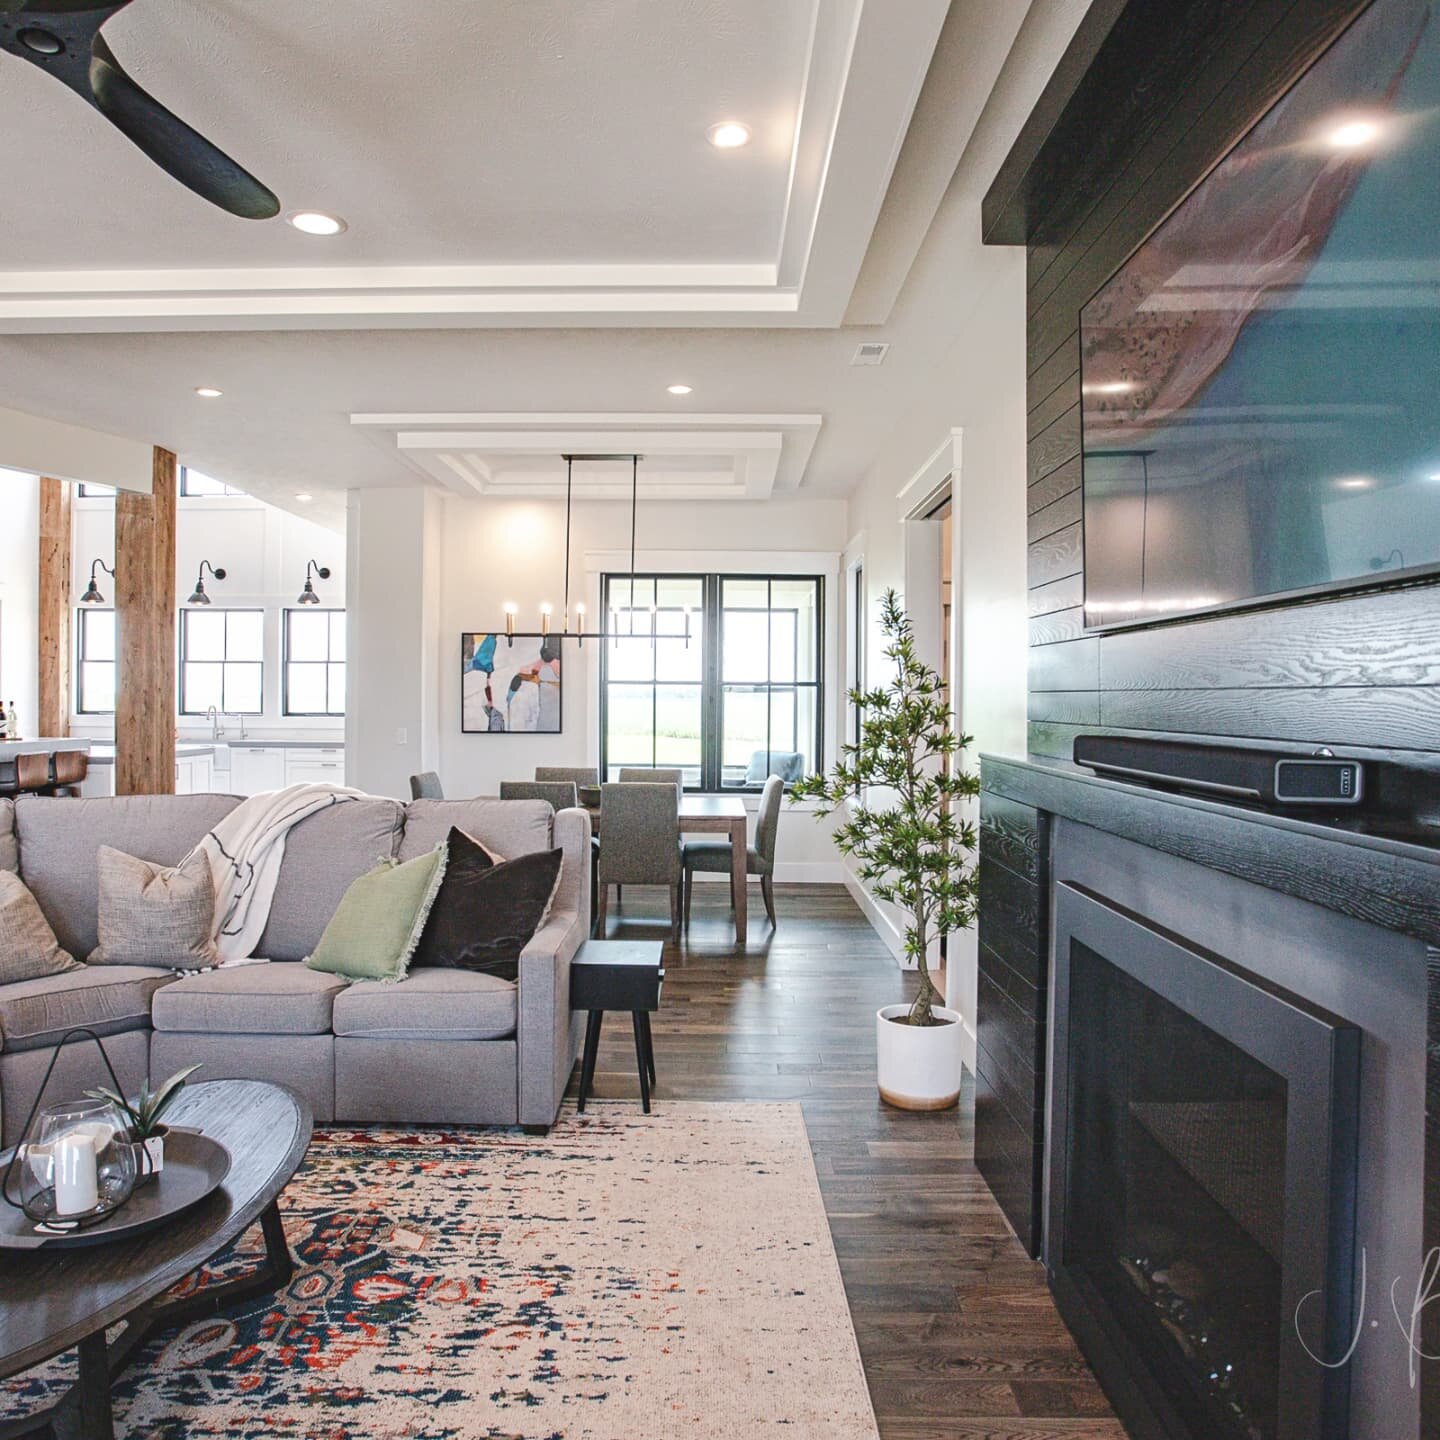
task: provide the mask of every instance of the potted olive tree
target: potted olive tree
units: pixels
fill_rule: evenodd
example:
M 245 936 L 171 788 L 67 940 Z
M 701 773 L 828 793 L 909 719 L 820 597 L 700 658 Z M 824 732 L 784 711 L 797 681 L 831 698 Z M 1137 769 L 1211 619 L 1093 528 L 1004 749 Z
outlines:
M 831 774 L 808 777 L 791 787 L 792 799 L 818 799 L 821 817 L 843 805 L 847 814 L 834 833 L 838 848 L 857 862 L 858 873 L 873 896 L 896 905 L 906 917 L 904 951 L 919 971 L 919 988 L 913 1003 L 885 1006 L 877 1012 L 878 1084 L 883 1100 L 906 1109 L 944 1109 L 957 1102 L 962 1079 L 960 1014 L 945 1007 L 929 973 L 928 952 L 932 939 L 966 928 L 975 918 L 978 893 L 975 826 L 955 816 L 955 801 L 978 794 L 978 777 L 959 768 L 959 757 L 971 737 L 956 735 L 939 674 L 917 657 L 911 624 L 892 589 L 882 598 L 882 628 L 894 674 L 886 687 L 849 694 L 861 717 L 858 740 L 845 746 Z

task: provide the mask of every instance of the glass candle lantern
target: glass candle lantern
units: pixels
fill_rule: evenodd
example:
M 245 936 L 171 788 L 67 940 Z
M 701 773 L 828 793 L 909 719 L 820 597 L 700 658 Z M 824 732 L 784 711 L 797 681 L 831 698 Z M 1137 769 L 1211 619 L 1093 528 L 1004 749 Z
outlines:
M 9 1180 L 7 1199 L 17 1200 L 26 1217 L 40 1225 L 81 1226 L 106 1217 L 128 1201 L 138 1179 L 139 1148 L 130 1140 L 125 1118 L 113 1101 L 89 1098 L 46 1106 L 34 1120 L 17 1156 L 18 1164 Z

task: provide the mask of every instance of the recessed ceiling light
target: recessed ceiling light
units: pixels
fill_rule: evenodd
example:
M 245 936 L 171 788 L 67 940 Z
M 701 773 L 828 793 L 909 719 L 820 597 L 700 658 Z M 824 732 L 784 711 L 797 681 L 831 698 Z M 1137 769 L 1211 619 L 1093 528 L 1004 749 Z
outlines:
M 682 396 L 692 393 L 692 388 L 689 384 L 676 383 L 668 386 L 667 390 L 671 395 Z
M 1357 119 L 1340 124 L 1328 134 L 1328 142 L 1333 148 L 1345 150 L 1357 149 L 1373 143 L 1380 136 L 1381 126 L 1375 120 Z
M 747 144 L 750 138 L 749 128 L 740 122 L 728 121 L 713 125 L 707 133 L 710 144 L 721 149 L 738 148 Z
M 198 396 L 204 398 L 219 398 L 224 392 L 218 388 L 207 386 L 196 386 L 194 392 Z
M 321 236 L 332 236 L 347 230 L 346 222 L 340 217 L 317 211 L 297 211 L 287 217 L 289 225 L 307 234 Z
M 1356 490 L 1369 489 L 1374 487 L 1376 483 L 1374 477 L 1361 475 L 1341 477 L 1335 481 L 1336 486 L 1343 489 Z
M 293 497 L 298 501 L 304 503 L 310 502 L 313 498 L 311 494 L 307 493 L 298 493 Z

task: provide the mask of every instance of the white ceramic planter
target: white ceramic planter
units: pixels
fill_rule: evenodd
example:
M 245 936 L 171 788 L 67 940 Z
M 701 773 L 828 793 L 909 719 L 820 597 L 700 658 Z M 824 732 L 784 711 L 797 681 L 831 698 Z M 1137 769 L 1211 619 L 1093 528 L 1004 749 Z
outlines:
M 962 1073 L 960 1013 L 937 1005 L 932 1014 L 948 1023 L 929 1027 L 917 1027 L 895 1022 L 891 1017 L 904 1017 L 910 1008 L 908 1004 L 895 1004 L 877 1010 L 877 1061 L 879 1090 L 883 1100 L 899 1108 L 914 1110 L 942 1110 L 958 1103 Z

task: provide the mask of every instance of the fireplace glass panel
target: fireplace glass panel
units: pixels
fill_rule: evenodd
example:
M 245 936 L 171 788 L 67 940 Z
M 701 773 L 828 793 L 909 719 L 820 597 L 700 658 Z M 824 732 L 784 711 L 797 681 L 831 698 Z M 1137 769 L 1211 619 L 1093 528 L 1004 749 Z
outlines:
M 1274 1440 L 1278 1432 L 1288 1084 L 1285 1079 L 1076 939 L 1071 940 L 1068 1154 L 1069 1185 L 1063 1263 L 1070 1274 L 1116 1321 L 1156 1375 L 1164 1375 L 1172 1403 L 1196 1434 L 1240 1440 Z

